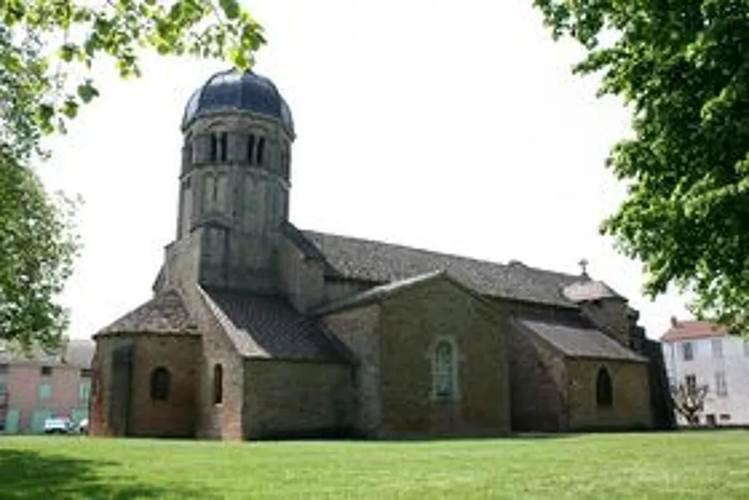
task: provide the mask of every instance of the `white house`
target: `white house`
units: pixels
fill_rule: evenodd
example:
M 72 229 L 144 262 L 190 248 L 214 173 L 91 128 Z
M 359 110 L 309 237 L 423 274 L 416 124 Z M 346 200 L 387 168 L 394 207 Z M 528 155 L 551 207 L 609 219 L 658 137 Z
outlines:
M 699 417 L 700 423 L 710 425 L 749 425 L 749 342 L 741 337 L 731 335 L 725 327 L 704 321 L 680 321 L 673 317 L 671 327 L 661 338 L 668 377 L 671 385 L 682 384 L 697 387 L 706 385 L 708 389 L 703 412 Z M 679 416 L 678 423 L 685 424 L 684 419 Z

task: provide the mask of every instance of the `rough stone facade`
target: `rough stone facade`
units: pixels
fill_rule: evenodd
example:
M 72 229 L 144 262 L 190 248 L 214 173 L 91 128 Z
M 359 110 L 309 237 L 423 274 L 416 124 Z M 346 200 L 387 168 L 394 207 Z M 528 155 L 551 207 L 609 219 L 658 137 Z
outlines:
M 259 360 L 247 360 L 245 364 L 245 388 L 244 435 L 248 438 L 330 437 L 352 436 L 353 399 L 352 386 L 352 367 L 343 364 L 288 361 L 279 362 Z
M 586 275 L 571 275 L 535 269 L 518 262 L 505 265 L 383 243 L 297 229 L 288 219 L 292 143 L 295 137 L 290 111 L 271 81 L 259 75 L 229 71 L 215 75 L 189 99 L 182 126 L 184 136 L 176 240 L 166 247 L 164 264 L 155 281 L 153 298 L 96 334 L 95 381 L 91 431 L 96 435 L 181 436 L 231 440 L 305 436 L 359 436 L 373 438 L 506 435 L 511 432 L 650 427 L 659 400 L 647 378 L 657 378 L 660 368 L 642 354 L 647 344 L 626 299 Z M 610 374 L 613 403 L 602 408 L 597 374 L 603 363 Z M 161 367 L 171 375 L 168 390 L 154 381 L 154 371 Z
M 177 437 L 190 437 L 195 435 L 196 421 L 196 405 L 195 388 L 199 375 L 198 368 L 193 361 L 199 357 L 200 339 L 196 336 L 174 335 L 125 334 L 97 339 L 97 350 L 95 366 L 96 386 L 93 415 L 91 421 L 91 433 L 97 435 L 115 435 Z M 162 366 L 169 372 L 169 399 L 158 400 L 151 397 L 151 377 L 154 371 Z M 119 373 L 113 365 L 113 351 L 123 348 L 129 348 L 132 354 L 130 358 L 131 368 L 128 374 Z M 116 383 L 119 377 L 130 379 L 126 386 Z

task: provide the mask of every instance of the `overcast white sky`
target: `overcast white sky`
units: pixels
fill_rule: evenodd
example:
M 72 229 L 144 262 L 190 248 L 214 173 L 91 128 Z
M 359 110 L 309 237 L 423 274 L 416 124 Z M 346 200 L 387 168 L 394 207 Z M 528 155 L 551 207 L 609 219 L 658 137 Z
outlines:
M 501 262 L 513 259 L 538 267 L 577 274 L 582 256 L 590 261 L 589 272 L 629 298 L 653 338 L 665 332 L 670 315 L 686 316 L 682 299 L 673 293 L 650 302 L 641 295 L 642 274 L 639 264 L 616 254 L 611 241 L 598 235 L 598 223 L 622 201 L 624 189 L 603 166 L 608 149 L 629 131 L 629 115 L 617 99 L 596 99 L 597 80 L 571 75 L 570 68 L 582 55 L 572 43 L 553 42 L 529 0 L 254 0 L 246 4 L 266 30 L 268 44 L 259 53 L 256 71 L 273 79 L 292 108 L 298 137 L 293 147 L 291 219 L 298 227 L 379 240 Z M 150 288 L 163 258 L 163 248 L 175 235 L 181 136 L 178 125 L 188 96 L 214 72 L 227 66 L 222 63 L 147 57 L 142 79 L 120 82 L 110 65 L 101 65 L 96 74 L 102 96 L 84 110 L 65 137 L 52 143 L 54 157 L 41 171 L 48 186 L 85 199 L 77 218 L 84 248 L 62 300 L 72 311 L 71 337 L 87 337 L 150 297 Z

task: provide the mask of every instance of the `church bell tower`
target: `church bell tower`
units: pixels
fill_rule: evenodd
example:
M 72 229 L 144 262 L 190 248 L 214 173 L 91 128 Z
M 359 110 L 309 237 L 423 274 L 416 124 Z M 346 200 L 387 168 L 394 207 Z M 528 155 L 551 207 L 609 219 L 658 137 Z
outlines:
M 215 75 L 193 94 L 187 105 L 182 122 L 183 143 L 176 244 L 197 250 L 197 281 L 204 286 L 260 292 L 272 292 L 278 289 L 277 262 L 281 228 L 288 218 L 290 179 L 291 144 L 295 138 L 290 110 L 273 83 L 268 79 L 254 73 L 229 70 Z

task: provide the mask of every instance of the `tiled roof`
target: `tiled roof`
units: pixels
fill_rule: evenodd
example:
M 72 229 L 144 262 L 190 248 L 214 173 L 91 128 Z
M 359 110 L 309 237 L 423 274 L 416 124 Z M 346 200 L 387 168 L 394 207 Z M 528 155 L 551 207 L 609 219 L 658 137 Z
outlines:
M 524 319 L 520 319 L 515 321 L 526 329 L 536 334 L 569 357 L 582 358 L 608 359 L 643 362 L 647 360 L 621 345 L 598 330 L 584 324 L 564 323 L 554 323 L 543 321 Z
M 133 310 L 100 331 L 97 335 L 103 334 L 126 333 L 190 333 L 194 331 L 192 322 L 179 294 L 172 289 L 158 294 L 152 299 Z
M 240 354 L 246 357 L 275 359 L 326 361 L 342 361 L 342 357 L 331 340 L 322 330 L 313 319 L 307 318 L 295 311 L 282 297 L 274 295 L 261 295 L 204 289 L 203 295 L 208 305 L 235 344 Z
M 341 277 L 379 283 L 387 283 L 442 270 L 446 271 L 481 294 L 560 306 L 575 307 L 562 293 L 562 288 L 587 278 L 576 275 L 572 275 L 532 268 L 520 263 L 506 265 L 379 242 L 308 231 L 303 232 Z
M 12 348 L 7 344 L 0 345 L 0 364 L 17 363 L 30 363 L 51 366 L 65 365 L 82 368 L 90 368 L 95 347 L 93 341 L 86 339 L 70 339 L 65 342 L 64 348 L 51 351 L 46 351 L 39 349 L 32 349 L 31 352 L 25 352 L 18 348 Z
M 727 335 L 729 331 L 725 327 L 712 322 L 695 320 L 681 321 L 673 320 L 671 328 L 661 337 L 661 341 L 669 341 L 715 337 L 719 337 Z

